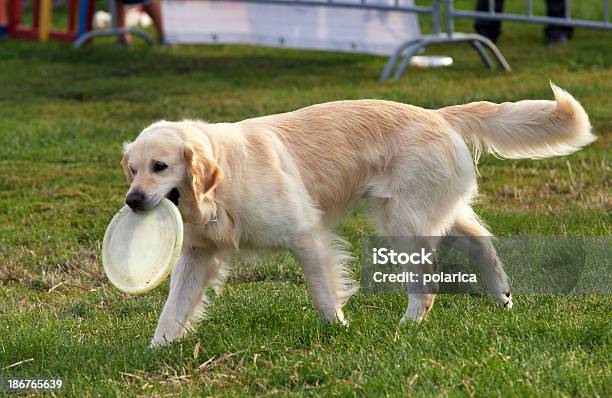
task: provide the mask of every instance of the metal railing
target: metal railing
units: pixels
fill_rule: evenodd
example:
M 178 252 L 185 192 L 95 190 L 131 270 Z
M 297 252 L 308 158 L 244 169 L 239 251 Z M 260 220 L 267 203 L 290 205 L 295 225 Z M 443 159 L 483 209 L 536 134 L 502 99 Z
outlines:
M 118 27 L 116 4 L 114 0 L 108 0 L 109 8 L 109 12 L 111 16 L 111 24 L 109 29 L 99 30 L 91 30 L 88 32 L 82 32 L 74 42 L 72 47 L 79 48 L 92 39 L 96 37 L 111 36 L 119 36 L 129 34 L 141 38 L 149 45 L 154 45 L 154 40 L 148 33 L 136 28 L 128 28 Z
M 402 4 L 401 0 L 392 0 L 387 5 L 371 0 L 357 0 L 353 1 L 341 0 L 207 0 L 209 1 L 228 1 L 244 3 L 276 4 L 287 5 L 340 8 L 395 12 L 428 15 L 432 17 L 432 34 L 421 35 L 417 38 L 401 43 L 391 55 L 380 77 L 381 82 L 387 79 L 393 74 L 395 79 L 399 79 L 409 64 L 411 59 L 417 52 L 431 44 L 452 43 L 469 43 L 478 54 L 487 67 L 492 68 L 497 64 L 503 69 L 509 71 L 510 67 L 502 54 L 494 43 L 485 37 L 477 34 L 460 33 L 451 31 L 447 32 L 442 32 L 442 8 L 443 0 L 432 0 L 431 6 L 423 6 Z M 488 49 L 496 60 L 492 62 L 487 53 Z M 446 26 L 450 25 L 446 16 L 447 21 Z
M 381 76 L 381 80 L 385 80 L 392 75 L 397 79 L 401 77 L 413 56 L 419 51 L 431 44 L 465 42 L 471 44 L 487 67 L 491 68 L 495 67 L 495 62 L 501 68 L 507 71 L 511 70 L 509 65 L 495 44 L 485 37 L 477 34 L 470 34 L 455 32 L 454 21 L 461 18 L 495 20 L 504 20 L 518 22 L 542 24 L 551 24 L 559 26 L 611 30 L 612 26 L 609 16 L 609 0 L 603 0 L 603 15 L 601 20 L 574 19 L 571 15 L 571 0 L 564 0 L 565 15 L 561 17 L 554 17 L 535 15 L 533 11 L 533 0 L 526 0 L 525 6 L 526 14 L 520 14 L 500 12 L 495 12 L 495 0 L 488 0 L 488 11 L 480 11 L 456 9 L 453 0 L 443 0 L 445 11 L 444 19 L 445 33 L 439 33 L 439 21 L 434 21 L 434 26 L 438 27 L 433 34 L 424 36 L 416 40 L 408 41 L 400 45 L 390 58 Z M 496 62 L 492 61 L 487 53 L 487 49 L 491 52 Z M 403 58 L 393 72 L 393 69 L 399 58 Z M 434 2 L 432 6 L 441 6 L 441 2 Z M 441 15 L 441 10 L 436 11 L 437 16 Z
M 445 22 L 446 32 L 441 32 L 440 22 L 442 0 L 433 0 L 432 7 L 437 9 L 433 15 L 433 33 L 414 40 L 410 40 L 400 44 L 390 57 L 381 75 L 380 80 L 383 81 L 393 75 L 395 79 L 399 79 L 402 75 L 409 64 L 412 57 L 418 52 L 432 44 L 455 43 L 469 43 L 478 54 L 485 65 L 489 68 L 494 68 L 496 64 L 501 68 L 507 71 L 511 70 L 510 66 L 495 44 L 487 38 L 478 34 L 454 32 L 452 18 L 448 13 L 449 5 L 452 7 L 452 2 L 445 0 L 447 11 L 445 18 Z M 488 49 L 493 56 L 496 62 L 493 62 L 487 53 Z
M 467 18 L 473 19 L 500 20 L 541 24 L 552 24 L 562 26 L 612 30 L 612 24 L 609 18 L 609 0 L 603 0 L 604 15 L 601 21 L 571 18 L 571 0 L 565 0 L 565 17 L 536 16 L 533 11 L 533 0 L 526 0 L 525 14 L 495 12 L 495 0 L 489 0 L 488 11 L 476 11 L 455 8 L 453 0 L 432 0 L 431 6 L 420 6 L 412 4 L 402 4 L 401 0 L 392 0 L 387 3 L 381 3 L 374 0 L 239 0 L 207 0 L 216 1 L 304 6 L 355 9 L 408 13 L 432 16 L 432 32 L 401 43 L 391 55 L 380 77 L 381 82 L 392 76 L 397 79 L 401 77 L 414 55 L 431 44 L 454 43 L 467 43 L 476 51 L 485 65 L 489 68 L 498 67 L 509 72 L 512 69 L 496 45 L 489 39 L 479 34 L 455 32 L 454 25 L 455 20 Z M 97 36 L 130 33 L 137 35 L 152 44 L 152 39 L 145 33 L 136 29 L 125 30 L 116 27 L 114 1 L 110 0 L 114 29 L 106 31 L 93 31 L 81 36 L 74 44 L 77 48 L 90 38 Z M 442 32 L 442 21 L 445 28 Z M 489 57 L 493 55 L 494 61 Z
M 459 10 L 455 8 L 453 0 L 444 0 L 446 4 L 446 18 L 447 22 L 451 22 L 455 19 L 464 18 L 471 18 L 490 20 L 502 20 L 541 24 L 552 24 L 560 26 L 583 28 L 602 29 L 612 29 L 612 24 L 609 19 L 609 0 L 603 0 L 603 16 L 601 21 L 594 20 L 576 19 L 571 17 L 572 4 L 570 0 L 564 0 L 565 13 L 564 17 L 557 17 L 541 16 L 533 14 L 533 0 L 526 0 L 526 14 L 520 14 L 500 12 L 495 12 L 495 0 L 489 0 L 488 11 Z

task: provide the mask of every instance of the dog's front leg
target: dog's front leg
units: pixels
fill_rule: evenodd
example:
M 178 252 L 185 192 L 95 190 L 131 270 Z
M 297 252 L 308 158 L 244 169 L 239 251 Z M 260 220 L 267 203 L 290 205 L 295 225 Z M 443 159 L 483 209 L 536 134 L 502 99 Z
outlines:
M 345 278 L 340 272 L 339 264 L 335 264 L 335 258 L 329 234 L 318 229 L 309 233 L 304 233 L 294 239 L 291 249 L 300 262 L 316 308 L 323 319 L 329 322 L 339 322 L 343 324 L 347 324 L 342 311 L 342 306 L 355 289 L 347 290 Z
M 206 288 L 214 284 L 223 282 L 222 262 L 215 254 L 198 249 L 185 249 L 181 251 L 181 256 L 171 275 L 170 292 L 161 314 L 151 345 L 153 347 L 164 346 L 181 337 L 188 331 L 190 325 L 202 313 L 205 298 L 204 293 Z

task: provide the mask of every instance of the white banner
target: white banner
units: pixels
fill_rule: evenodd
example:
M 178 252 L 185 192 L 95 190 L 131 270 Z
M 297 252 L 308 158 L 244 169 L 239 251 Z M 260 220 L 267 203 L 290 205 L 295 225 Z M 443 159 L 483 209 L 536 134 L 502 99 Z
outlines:
M 282 47 L 341 51 L 389 55 L 401 42 L 421 36 L 416 14 L 393 11 L 384 11 L 318 6 L 303 6 L 195 0 L 162 0 L 162 11 L 166 40 L 171 43 L 235 43 Z M 395 0 L 367 0 L 367 4 L 393 5 Z M 406 6 L 413 5 L 414 0 L 399 0 L 399 4 Z M 345 3 L 354 2 L 361 5 L 361 0 L 341 0 Z

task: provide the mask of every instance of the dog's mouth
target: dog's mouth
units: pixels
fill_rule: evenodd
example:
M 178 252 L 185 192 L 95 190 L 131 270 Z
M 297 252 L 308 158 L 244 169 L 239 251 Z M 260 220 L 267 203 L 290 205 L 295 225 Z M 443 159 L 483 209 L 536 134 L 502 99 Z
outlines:
M 178 190 L 175 188 L 173 188 L 168 194 L 166 197 L 176 206 L 178 206 L 179 202 L 180 195 Z

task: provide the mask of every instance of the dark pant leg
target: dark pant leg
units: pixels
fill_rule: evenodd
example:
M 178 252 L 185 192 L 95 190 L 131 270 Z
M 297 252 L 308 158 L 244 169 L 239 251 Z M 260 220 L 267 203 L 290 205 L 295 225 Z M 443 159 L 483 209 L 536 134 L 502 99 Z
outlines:
M 488 38 L 494 42 L 496 42 L 501 33 L 501 20 L 490 20 L 476 19 L 474 26 L 475 31 L 479 34 Z M 489 12 L 489 0 L 477 0 L 476 10 L 480 11 Z M 495 0 L 495 11 L 500 13 L 503 9 L 503 0 Z
M 564 0 L 546 0 L 547 10 L 547 16 L 551 17 L 555 17 L 564 18 L 566 9 Z M 573 33 L 573 28 L 569 27 L 562 26 L 556 25 L 550 25 L 545 28 L 545 34 L 547 38 L 551 38 L 560 36 L 564 36 L 568 38 L 568 39 L 572 37 Z

